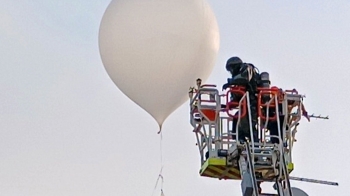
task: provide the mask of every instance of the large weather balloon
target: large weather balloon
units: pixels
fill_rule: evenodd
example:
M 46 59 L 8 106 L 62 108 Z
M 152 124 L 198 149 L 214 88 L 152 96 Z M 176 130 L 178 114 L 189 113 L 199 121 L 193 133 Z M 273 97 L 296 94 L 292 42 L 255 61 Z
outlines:
M 216 18 L 207 2 L 203 0 L 112 0 L 105 12 L 101 22 L 99 34 L 99 46 L 101 58 L 105 68 L 110 77 L 116 85 L 124 94 L 154 117 L 160 127 L 168 116 L 188 99 L 188 88 L 194 85 L 196 79 L 200 78 L 204 81 L 208 78 L 214 66 L 219 46 L 219 32 Z

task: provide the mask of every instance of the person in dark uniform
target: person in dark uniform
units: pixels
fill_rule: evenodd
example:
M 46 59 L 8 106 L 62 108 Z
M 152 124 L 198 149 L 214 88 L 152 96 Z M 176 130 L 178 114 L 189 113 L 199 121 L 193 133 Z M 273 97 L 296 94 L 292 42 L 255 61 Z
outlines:
M 278 124 L 277 120 L 269 120 L 267 125 L 267 129 L 270 131 L 270 135 L 275 137 L 271 137 L 271 143 L 274 143 L 279 144 L 279 139 L 276 137 L 278 137 L 281 139 L 283 139 L 283 125 L 285 116 L 282 113 L 282 104 L 278 104 L 278 109 L 279 111 L 277 115 L 277 119 L 278 117 L 279 119 L 280 126 L 278 126 Z M 275 114 L 276 116 L 276 109 L 274 108 L 270 108 L 269 114 L 271 114 L 268 116 L 273 117 Z M 277 131 L 280 130 L 280 132 Z
M 227 60 L 226 66 L 226 70 L 230 73 L 232 77 L 228 79 L 227 83 L 223 85 L 223 90 L 230 87 L 232 85 L 243 86 L 250 94 L 249 98 L 250 104 L 249 106 L 251 110 L 252 123 L 254 139 L 254 143 L 259 141 L 258 132 L 256 128 L 257 120 L 257 99 L 256 95 L 257 89 L 257 85 L 259 74 L 256 70 L 255 66 L 253 64 L 245 63 L 238 57 L 232 57 Z M 248 115 L 241 119 L 238 131 L 239 135 L 238 140 L 243 141 L 247 138 L 251 138 L 250 135 L 250 129 Z M 231 101 L 234 101 L 238 102 L 242 97 L 235 94 L 231 94 Z M 236 132 L 237 119 L 233 119 L 233 128 L 232 132 Z M 237 139 L 234 136 L 233 139 Z
M 283 142 L 283 136 L 284 138 L 283 131 L 283 127 L 285 116 L 283 113 L 282 103 L 279 103 L 278 106 L 278 112 L 276 115 L 276 109 L 275 107 L 271 108 L 269 108 L 269 117 L 273 117 L 277 115 L 277 116 L 276 120 L 269 120 L 267 125 L 267 129 L 270 131 L 270 135 L 275 137 L 271 137 L 271 143 L 274 143 L 279 144 L 280 138 Z M 277 98 L 279 101 L 283 99 L 283 94 L 282 96 L 283 91 L 282 89 L 278 89 L 279 91 L 278 97 Z M 277 119 L 278 119 L 280 124 L 278 125 Z M 271 87 L 274 88 L 278 88 L 276 87 Z M 287 127 L 286 127 L 287 129 L 289 128 Z M 280 132 L 278 131 L 279 129 L 280 131 Z

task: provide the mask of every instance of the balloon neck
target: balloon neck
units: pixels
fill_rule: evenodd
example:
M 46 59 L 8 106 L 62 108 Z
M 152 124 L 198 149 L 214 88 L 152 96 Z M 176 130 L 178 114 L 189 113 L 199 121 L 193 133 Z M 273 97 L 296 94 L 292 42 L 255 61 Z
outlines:
M 158 134 L 160 134 L 162 130 L 162 124 L 159 124 L 159 129 Z

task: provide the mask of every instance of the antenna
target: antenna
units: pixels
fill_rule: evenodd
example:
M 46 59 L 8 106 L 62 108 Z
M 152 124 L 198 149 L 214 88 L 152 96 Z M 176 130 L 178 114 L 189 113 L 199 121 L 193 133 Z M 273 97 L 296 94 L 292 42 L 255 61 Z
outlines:
M 313 114 L 308 117 L 310 118 L 323 119 L 328 120 L 329 119 L 328 115 L 326 116 L 322 116 L 320 115 L 316 116 Z
M 305 182 L 315 183 L 328 185 L 339 186 L 338 182 L 334 182 L 321 180 L 312 179 L 299 177 L 295 177 L 289 176 L 290 180 L 293 180 Z
M 319 115 L 317 116 L 313 114 L 311 115 L 306 116 L 309 118 L 321 119 L 328 120 L 329 118 L 328 114 L 327 116 L 323 116 Z M 290 113 L 293 115 L 298 115 L 298 113 Z

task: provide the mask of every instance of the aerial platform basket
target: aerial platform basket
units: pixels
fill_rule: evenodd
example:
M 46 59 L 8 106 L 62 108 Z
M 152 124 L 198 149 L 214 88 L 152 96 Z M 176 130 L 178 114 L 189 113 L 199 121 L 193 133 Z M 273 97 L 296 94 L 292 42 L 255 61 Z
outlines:
M 258 89 L 256 111 L 258 120 L 257 127 L 253 130 L 252 123 L 252 111 L 250 107 L 251 95 L 244 88 L 235 86 L 231 87 L 226 94 L 220 95 L 215 85 L 199 85 L 197 89 L 192 88 L 189 93 L 190 101 L 190 121 L 197 140 L 201 161 L 200 176 L 225 180 L 238 180 L 242 181 L 242 191 L 245 196 L 247 192 L 258 196 L 260 191 L 259 183 L 264 182 L 275 182 L 279 195 L 292 196 L 289 178 L 289 174 L 293 171 L 294 167 L 292 160 L 292 151 L 295 140 L 296 129 L 302 116 L 302 106 L 303 96 L 294 91 L 281 91 L 275 88 L 262 88 Z M 245 142 L 236 140 L 239 136 L 239 131 L 233 133 L 232 129 L 239 130 L 242 122 L 245 123 L 246 131 L 249 131 L 251 137 Z M 269 121 L 277 122 L 278 131 L 277 135 L 273 135 L 270 130 L 266 129 Z M 258 134 L 259 141 L 252 143 L 253 139 L 253 131 Z M 281 113 L 286 116 L 282 123 L 276 115 Z M 232 94 L 236 94 L 236 99 L 229 98 Z M 271 142 L 273 138 L 277 138 L 278 142 Z M 232 125 L 234 120 L 237 125 Z M 274 115 L 268 113 L 272 111 Z

